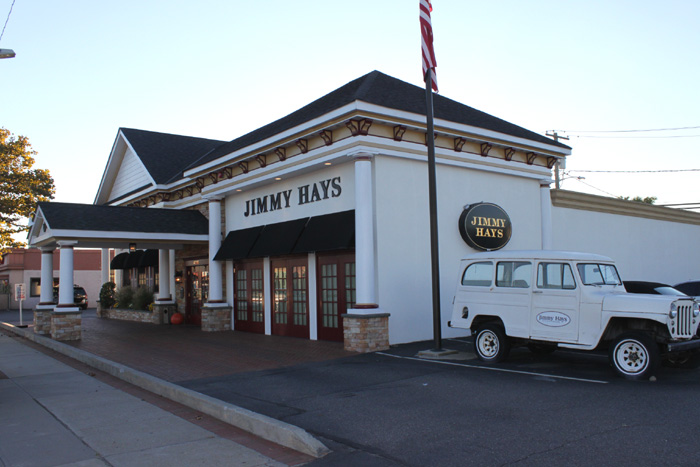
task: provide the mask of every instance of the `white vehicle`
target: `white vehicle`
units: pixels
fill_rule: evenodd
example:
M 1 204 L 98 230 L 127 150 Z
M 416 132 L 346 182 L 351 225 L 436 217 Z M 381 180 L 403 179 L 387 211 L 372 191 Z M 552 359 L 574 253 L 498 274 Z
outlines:
M 454 299 L 450 327 L 469 329 L 473 333 L 476 356 L 484 362 L 499 362 L 507 358 L 511 345 L 526 345 L 534 352 L 550 352 L 558 348 L 589 350 L 608 347 L 611 364 L 619 375 L 628 379 L 645 379 L 652 375 L 662 357 L 675 364 L 699 360 L 700 339 L 697 335 L 700 311 L 692 298 L 626 293 L 613 261 L 607 257 L 593 254 L 559 251 L 531 251 L 504 251 L 477 253 L 468 256 L 461 260 L 459 281 Z

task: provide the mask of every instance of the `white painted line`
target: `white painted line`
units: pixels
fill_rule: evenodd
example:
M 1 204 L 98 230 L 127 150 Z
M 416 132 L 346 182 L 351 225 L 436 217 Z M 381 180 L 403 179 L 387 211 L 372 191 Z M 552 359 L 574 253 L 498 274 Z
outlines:
M 548 374 L 523 371 L 492 367 L 465 364 L 435 360 L 431 360 L 412 357 L 404 357 L 381 352 L 375 352 L 378 354 L 395 358 L 412 360 L 430 363 L 434 363 L 446 365 L 485 370 L 526 375 L 543 377 L 555 379 L 567 380 L 600 384 L 608 384 L 607 381 L 570 377 L 560 376 Z

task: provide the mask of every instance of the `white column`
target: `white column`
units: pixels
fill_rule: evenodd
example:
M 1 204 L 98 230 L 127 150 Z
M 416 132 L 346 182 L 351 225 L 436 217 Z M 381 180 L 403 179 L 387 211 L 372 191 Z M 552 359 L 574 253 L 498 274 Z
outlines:
M 271 335 L 272 321 L 272 289 L 271 280 L 263 280 L 263 292 L 265 299 L 263 303 L 264 307 L 264 319 L 265 335 Z M 271 263 L 269 257 L 265 257 L 263 260 L 263 278 L 271 278 Z
M 169 252 L 169 278 L 168 278 L 171 296 L 173 301 L 176 301 L 176 295 L 175 297 L 176 292 L 175 265 L 175 249 L 170 249 Z M 163 281 L 162 276 L 159 276 L 159 281 Z
M 58 308 L 78 308 L 74 303 L 74 245 L 78 243 L 74 241 L 58 241 L 60 254 L 59 291 Z
M 53 304 L 53 259 L 54 247 L 41 247 L 41 266 L 40 289 L 40 301 L 39 305 L 49 305 Z
M 157 301 L 162 302 L 170 302 L 172 299 L 170 285 L 170 261 L 169 257 L 170 250 L 164 249 L 159 249 L 159 289 Z
M 542 242 L 541 246 L 543 250 L 548 250 L 552 249 L 552 206 L 550 192 L 550 186 L 551 180 L 545 179 L 540 181 L 541 220 Z
M 101 285 L 109 281 L 110 257 L 109 253 L 111 251 L 107 248 L 103 248 L 101 251 Z
M 222 266 L 221 262 L 213 260 L 220 247 L 222 242 L 221 237 L 222 226 L 221 225 L 221 200 L 217 198 L 211 198 L 208 205 L 209 209 L 209 292 L 208 303 L 218 303 L 223 302 L 223 281 Z
M 360 153 L 355 156 L 355 235 L 356 275 L 356 304 L 355 309 L 375 309 L 379 306 L 376 303 L 375 285 L 374 224 L 373 206 L 374 202 L 372 179 L 372 156 L 367 153 Z
M 316 253 L 309 253 L 308 256 L 307 281 L 308 285 L 309 321 L 309 336 L 310 340 L 318 340 L 318 307 L 317 278 L 316 257 Z

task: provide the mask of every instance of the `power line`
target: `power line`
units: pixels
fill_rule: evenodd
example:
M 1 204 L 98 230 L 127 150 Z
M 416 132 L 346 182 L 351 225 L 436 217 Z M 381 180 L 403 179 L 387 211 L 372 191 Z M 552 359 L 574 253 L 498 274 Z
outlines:
M 571 169 L 566 171 L 569 173 L 573 172 L 592 173 L 668 173 L 691 172 L 699 172 L 700 169 L 675 169 L 653 170 L 585 170 Z
M 3 34 L 4 36 L 5 29 L 9 20 L 10 16 L 12 12 L 13 7 L 15 3 L 15 0 L 12 1 L 11 7 L 4 25 L 2 31 L 1 33 L 0 31 L 0 39 L 1 41 Z
M 660 139 L 683 138 L 693 138 L 700 137 L 700 135 L 684 135 L 662 136 L 607 136 L 585 135 L 572 135 L 578 138 L 598 138 L 611 139 L 615 138 L 620 139 Z M 638 130 L 641 131 L 646 131 L 644 130 Z
M 617 130 L 568 130 L 557 130 L 565 133 L 619 133 L 642 132 L 647 132 L 670 131 L 675 131 L 693 129 L 699 129 L 700 126 L 688 126 L 686 127 L 663 128 L 655 129 L 639 129 Z

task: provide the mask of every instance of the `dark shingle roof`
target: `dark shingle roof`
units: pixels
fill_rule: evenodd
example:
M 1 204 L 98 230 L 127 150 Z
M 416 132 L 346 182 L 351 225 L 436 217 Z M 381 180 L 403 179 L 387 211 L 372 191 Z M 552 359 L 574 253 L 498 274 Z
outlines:
M 425 115 L 425 90 L 377 71 L 373 71 L 343 86 L 300 109 L 280 119 L 220 146 L 214 149 L 189 166 L 186 170 L 195 168 L 240 149 L 260 141 L 330 112 L 354 101 L 361 101 L 385 107 L 421 115 Z M 569 147 L 546 137 L 440 95 L 435 94 L 433 104 L 435 117 L 457 123 L 464 124 L 562 148 L 570 149 Z
M 170 183 L 182 178 L 182 170 L 204 154 L 225 143 L 224 141 L 215 140 L 125 128 L 119 129 L 129 142 L 146 168 L 157 184 L 163 184 Z
M 38 204 L 44 216 L 45 221 L 52 230 L 63 230 L 162 233 L 169 233 L 203 235 L 208 235 L 208 220 L 201 212 L 194 210 L 181 210 L 95 205 L 49 202 L 42 202 Z

